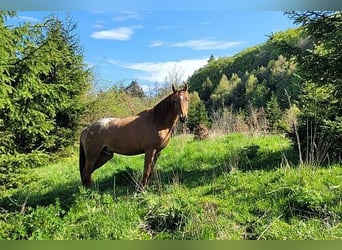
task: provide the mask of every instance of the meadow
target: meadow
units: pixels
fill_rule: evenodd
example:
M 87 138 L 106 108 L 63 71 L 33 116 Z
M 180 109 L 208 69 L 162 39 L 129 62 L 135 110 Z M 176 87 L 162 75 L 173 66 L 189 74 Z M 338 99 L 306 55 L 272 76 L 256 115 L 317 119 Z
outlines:
M 275 239 L 342 239 L 342 165 L 319 166 L 309 165 L 298 166 L 297 157 L 289 140 L 279 135 L 252 136 L 246 134 L 236 133 L 203 140 L 194 140 L 191 135 L 174 136 L 167 148 L 163 150 L 148 188 L 144 191 L 139 190 L 137 184 L 141 178 L 143 162 L 143 155 L 130 157 L 115 155 L 111 161 L 94 173 L 94 186 L 88 190 L 81 186 L 79 178 L 78 159 L 78 150 L 76 146 L 70 149 L 70 155 L 48 165 L 27 171 L 23 177 L 23 183 L 16 188 L 1 191 L 0 206 L 1 211 L 0 224 L 0 239 L 226 239 L 231 240 L 254 239 L 264 240 Z

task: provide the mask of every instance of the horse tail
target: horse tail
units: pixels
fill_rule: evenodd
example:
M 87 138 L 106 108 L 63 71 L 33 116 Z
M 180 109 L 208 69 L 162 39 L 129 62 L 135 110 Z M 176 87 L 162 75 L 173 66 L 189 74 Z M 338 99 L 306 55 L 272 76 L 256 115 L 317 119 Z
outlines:
M 81 180 L 83 184 L 83 175 L 85 164 L 85 153 L 81 138 L 80 137 L 79 148 L 79 165 Z

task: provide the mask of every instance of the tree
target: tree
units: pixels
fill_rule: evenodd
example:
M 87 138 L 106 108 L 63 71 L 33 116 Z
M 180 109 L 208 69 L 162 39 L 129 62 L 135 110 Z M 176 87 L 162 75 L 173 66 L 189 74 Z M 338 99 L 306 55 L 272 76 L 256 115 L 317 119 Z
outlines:
M 288 60 L 284 55 L 279 55 L 277 60 L 271 62 L 270 68 L 270 72 L 268 85 L 270 89 L 276 96 L 278 102 L 282 109 L 285 109 L 288 105 L 287 99 L 285 93 L 286 90 L 290 94 L 293 99 L 298 100 L 298 88 L 295 84 L 295 79 L 293 75 L 296 71 L 296 65 L 292 60 Z
M 312 44 L 311 48 L 303 48 L 294 44 L 290 44 L 283 40 L 276 40 L 274 41 L 284 52 L 295 58 L 299 66 L 298 76 L 302 81 L 303 88 L 300 98 L 300 103 L 302 118 L 302 122 L 299 126 L 299 135 L 302 139 L 302 143 L 307 146 L 303 149 L 307 152 L 319 152 L 318 145 L 323 143 L 323 138 L 325 146 L 334 149 L 331 155 L 340 160 L 342 149 L 342 90 L 342 77 L 341 73 L 342 51 L 342 12 L 318 11 L 312 11 L 296 12 L 292 11 L 286 13 L 296 24 L 300 24 L 304 34 L 308 37 Z
M 282 112 L 279 106 L 277 99 L 277 97 L 273 94 L 271 97 L 270 101 L 267 103 L 266 108 L 266 117 L 271 126 L 273 130 L 278 130 L 280 127 L 280 121 L 282 116 Z
M 177 87 L 182 83 L 182 80 L 184 75 L 184 71 L 179 67 L 175 64 L 168 70 L 167 75 L 165 78 L 164 82 L 161 86 L 161 87 L 156 86 L 157 88 L 157 96 L 161 97 L 166 96 L 169 92 L 171 88 L 172 84 L 173 85 Z
M 1 81 L 0 90 L 2 97 L 0 103 L 0 120 L 1 134 L 6 135 L 7 140 L 0 142 L 0 148 L 3 153 L 28 153 L 38 150 L 53 152 L 71 143 L 77 127 L 79 116 L 83 108 L 83 96 L 88 86 L 91 76 L 90 72 L 85 66 L 77 38 L 73 33 L 76 27 L 69 18 L 64 22 L 51 15 L 43 24 L 27 24 L 13 28 L 5 27 L 5 19 L 12 16 L 0 12 L 0 48 L 1 58 L 0 77 Z
M 190 103 L 188 115 L 189 119 L 187 123 L 187 125 L 192 132 L 196 126 L 200 124 L 207 126 L 209 125 L 207 113 L 203 102 L 200 98 L 198 92 L 194 91 L 195 92 L 190 93 Z
M 209 63 L 216 60 L 213 54 L 211 54 L 210 57 L 207 62 Z
M 132 81 L 130 85 L 129 85 L 125 88 L 125 92 L 130 95 L 134 97 L 138 97 L 142 98 L 145 97 L 145 94 L 143 90 L 140 86 L 137 81 Z
M 213 84 L 211 80 L 210 81 L 210 77 L 207 77 L 205 81 L 203 82 L 202 87 L 202 91 L 201 98 L 205 100 L 210 100 L 210 95 L 212 94 L 213 88 Z
M 215 106 L 222 109 L 224 108 L 226 100 L 228 96 L 231 89 L 231 87 L 228 79 L 226 75 L 224 74 L 223 74 L 220 80 L 219 84 L 212 95 L 211 94 L 210 99 L 216 104 Z

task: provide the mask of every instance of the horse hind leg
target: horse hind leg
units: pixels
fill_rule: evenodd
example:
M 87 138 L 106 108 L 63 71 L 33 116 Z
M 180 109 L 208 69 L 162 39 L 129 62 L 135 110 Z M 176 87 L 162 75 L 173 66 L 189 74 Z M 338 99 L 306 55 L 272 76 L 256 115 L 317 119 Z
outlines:
M 101 152 L 100 155 L 97 160 L 93 168 L 92 167 L 92 172 L 93 172 L 100 167 L 113 158 L 113 153 L 108 151 L 104 148 Z
M 93 157 L 87 161 L 85 169 L 86 170 L 83 174 L 82 182 L 85 187 L 90 187 L 92 183 L 91 176 L 92 173 L 97 169 L 103 165 L 108 161 L 113 158 L 113 153 L 103 150 L 98 154 L 98 156 L 97 157 Z
M 91 152 L 85 150 L 85 156 L 86 154 L 85 161 L 85 165 L 82 172 L 81 173 L 81 179 L 83 186 L 88 187 L 90 187 L 92 183 L 91 175 L 94 170 L 96 163 L 102 151 L 98 150 Z

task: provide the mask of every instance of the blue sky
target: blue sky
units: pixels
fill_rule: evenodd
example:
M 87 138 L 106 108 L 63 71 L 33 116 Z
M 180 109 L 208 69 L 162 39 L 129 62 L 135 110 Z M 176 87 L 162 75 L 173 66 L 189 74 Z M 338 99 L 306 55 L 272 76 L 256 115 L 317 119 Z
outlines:
M 95 84 L 95 89 L 106 89 L 111 86 L 118 83 L 125 85 L 129 84 L 132 80 L 136 80 L 145 88 L 158 82 L 163 83 L 168 75 L 176 73 L 184 80 L 197 69 L 204 65 L 212 54 L 216 57 L 231 56 L 246 48 L 265 42 L 271 33 L 285 30 L 294 26 L 292 22 L 280 11 L 233 10 L 217 11 L 173 11 L 133 10 L 107 11 L 72 11 L 67 11 L 78 24 L 77 31 L 84 54 L 86 63 L 92 66 L 96 77 Z M 18 11 L 15 22 L 35 22 L 42 21 L 45 16 L 52 13 L 48 11 Z M 53 12 L 63 18 L 67 12 Z

